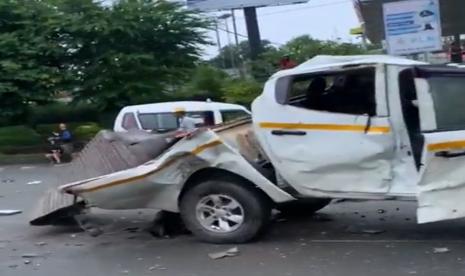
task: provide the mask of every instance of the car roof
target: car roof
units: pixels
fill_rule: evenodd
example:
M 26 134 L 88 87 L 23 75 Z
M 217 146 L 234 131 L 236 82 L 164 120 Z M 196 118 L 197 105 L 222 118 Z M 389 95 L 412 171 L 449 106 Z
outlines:
M 305 62 L 294 68 L 280 71 L 273 75 L 273 77 L 278 77 L 290 75 L 302 74 L 320 71 L 331 68 L 340 67 L 361 65 L 368 64 L 386 64 L 407 66 L 412 65 L 419 65 L 428 64 L 423 62 L 412 60 L 405 58 L 386 55 L 363 55 L 343 56 L 339 56 L 319 55 Z
M 229 110 L 233 109 L 236 110 L 238 109 L 248 111 L 245 107 L 240 105 L 227 103 L 218 102 L 200 101 L 176 101 L 172 102 L 166 102 L 154 103 L 138 105 L 126 106 L 121 110 L 126 112 L 131 111 L 136 111 L 142 113 L 165 112 L 175 112 L 176 109 L 183 109 L 187 111 L 187 112 L 194 111 L 223 110 Z

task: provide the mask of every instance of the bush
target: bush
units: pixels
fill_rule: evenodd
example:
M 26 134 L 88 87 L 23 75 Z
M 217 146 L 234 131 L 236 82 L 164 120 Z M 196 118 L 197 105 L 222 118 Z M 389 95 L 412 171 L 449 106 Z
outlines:
M 35 126 L 41 124 L 52 124 L 76 122 L 83 122 L 92 121 L 97 122 L 99 119 L 99 110 L 95 106 L 89 105 L 70 105 L 62 103 L 55 103 L 53 104 L 33 107 L 30 109 L 29 124 Z
M 15 153 L 24 151 L 29 152 L 29 151 L 36 152 L 41 150 L 44 148 L 45 142 L 39 134 L 32 129 L 28 127 L 24 126 L 12 126 L 8 127 L 0 127 L 0 152 L 7 153 Z
M 89 122 L 73 122 L 66 125 L 74 136 L 74 140 L 89 140 L 93 138 L 97 132 L 101 130 L 101 127 L 97 123 Z M 36 126 L 35 129 L 42 137 L 49 137 L 52 132 L 58 132 L 58 124 L 42 124 Z
M 262 91 L 263 85 L 253 80 L 233 80 L 226 85 L 223 89 L 224 93 L 224 99 L 228 102 L 249 106 L 256 97 L 260 95 L 261 91 Z
M 86 124 L 80 125 L 75 128 L 73 132 L 76 140 L 87 141 L 87 140 L 91 140 L 101 129 L 96 123 L 90 123 Z

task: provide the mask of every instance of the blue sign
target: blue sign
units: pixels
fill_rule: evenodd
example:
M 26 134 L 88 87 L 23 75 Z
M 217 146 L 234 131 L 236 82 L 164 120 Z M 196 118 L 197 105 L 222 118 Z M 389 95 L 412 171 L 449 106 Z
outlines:
M 439 4 L 438 0 L 411 0 L 405 1 L 387 3 L 383 5 L 384 16 L 385 36 L 389 55 L 404 55 L 416 53 L 422 53 L 440 50 L 442 49 L 442 42 L 440 18 Z

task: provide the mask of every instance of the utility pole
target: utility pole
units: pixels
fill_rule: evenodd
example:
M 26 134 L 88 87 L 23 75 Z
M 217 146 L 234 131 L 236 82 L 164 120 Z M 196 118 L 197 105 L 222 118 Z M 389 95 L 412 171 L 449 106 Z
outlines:
M 219 22 L 215 21 L 215 29 L 217 42 L 218 48 L 218 52 L 220 55 L 222 47 L 221 44 L 220 36 L 219 34 L 218 23 Z M 225 60 L 223 57 L 222 62 L 223 68 L 225 68 Z
M 226 32 L 227 34 L 228 43 L 230 50 L 231 67 L 234 68 L 236 68 L 236 65 L 234 52 L 233 48 L 234 49 L 231 39 L 231 34 L 229 28 L 228 20 L 226 19 L 229 17 L 225 17 L 224 19 Z
M 246 7 L 243 9 L 244 13 L 247 29 L 248 38 L 250 47 L 250 58 L 253 60 L 257 59 L 257 58 L 261 51 L 261 41 L 256 11 L 256 7 Z
M 243 63 L 243 58 L 239 44 L 239 42 L 237 28 L 235 13 L 235 11 L 233 8 L 231 11 L 233 26 L 234 35 L 236 47 L 237 55 L 239 58 L 237 67 L 241 78 L 244 78 L 245 74 L 245 68 L 243 68 L 244 62 Z

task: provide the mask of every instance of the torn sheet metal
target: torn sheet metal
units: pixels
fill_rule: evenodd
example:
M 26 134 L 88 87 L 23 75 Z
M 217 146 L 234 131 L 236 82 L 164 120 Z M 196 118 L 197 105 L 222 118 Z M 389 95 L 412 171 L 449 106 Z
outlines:
M 64 192 L 74 194 L 85 199 L 91 205 L 106 209 L 120 209 L 153 208 L 176 212 L 178 211 L 178 197 L 183 185 L 193 173 L 204 168 L 218 168 L 238 174 L 254 183 L 272 198 L 275 202 L 283 202 L 295 199 L 277 187 L 257 171 L 233 148 L 222 141 L 218 135 L 209 129 L 197 134 L 192 138 L 180 141 L 159 157 L 140 166 L 103 176 L 99 178 L 69 184 L 59 187 Z

